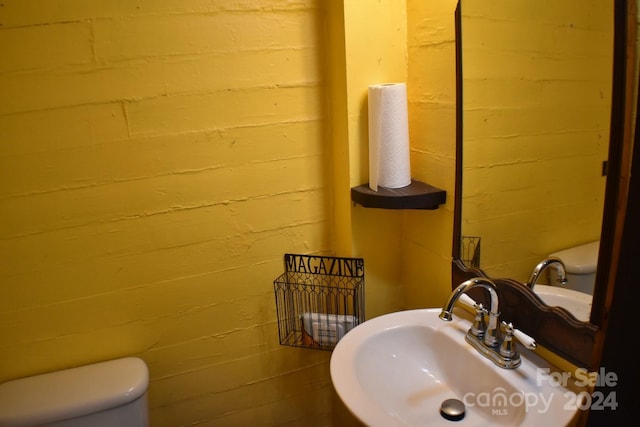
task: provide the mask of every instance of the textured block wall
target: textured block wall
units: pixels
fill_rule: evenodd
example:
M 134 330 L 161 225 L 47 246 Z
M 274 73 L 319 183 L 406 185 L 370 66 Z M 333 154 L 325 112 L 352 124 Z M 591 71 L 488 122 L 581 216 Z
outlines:
M 4 0 L 0 8 L 0 381 L 131 354 L 139 355 L 149 364 L 151 420 L 153 426 L 202 425 L 326 425 L 333 393 L 328 373 L 328 353 L 286 348 L 278 344 L 272 281 L 281 272 L 283 252 L 325 253 L 332 251 L 331 190 L 326 82 L 324 62 L 326 34 L 322 1 L 166 1 Z
M 352 246 L 367 258 L 367 301 L 373 315 L 405 307 L 439 306 L 450 288 L 450 260 L 455 154 L 455 101 L 453 15 L 456 1 L 381 1 L 368 8 L 359 3 L 317 0 L 187 0 L 98 1 L 94 0 L 5 0 L 0 3 L 0 367 L 0 381 L 126 355 L 139 355 L 149 364 L 151 421 L 154 427 L 196 424 L 222 426 L 355 425 L 333 392 L 328 367 L 330 353 L 279 346 L 271 281 L 281 272 L 283 252 L 332 253 Z M 366 112 L 362 107 L 367 84 L 406 78 L 408 83 L 413 177 L 448 190 L 448 205 L 430 212 L 388 212 L 354 207 L 344 200 L 351 178 L 363 176 Z

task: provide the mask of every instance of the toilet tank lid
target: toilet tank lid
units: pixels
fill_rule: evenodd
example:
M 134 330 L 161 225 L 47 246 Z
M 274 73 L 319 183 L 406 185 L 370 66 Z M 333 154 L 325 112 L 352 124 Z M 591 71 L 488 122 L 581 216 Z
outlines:
M 556 252 L 550 255 L 560 258 L 565 265 L 568 274 L 590 274 L 596 272 L 597 263 L 599 252 L 599 241 L 596 241 L 584 244 Z
M 127 357 L 14 380 L 0 384 L 0 426 L 16 426 L 40 424 L 85 415 L 120 406 L 133 401 L 146 392 L 149 378 L 147 365 L 141 358 Z

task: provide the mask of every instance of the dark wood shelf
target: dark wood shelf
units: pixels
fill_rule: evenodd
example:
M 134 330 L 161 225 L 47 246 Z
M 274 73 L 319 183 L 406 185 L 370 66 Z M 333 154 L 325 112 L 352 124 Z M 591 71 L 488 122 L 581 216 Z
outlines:
M 423 182 L 412 180 L 411 185 L 401 188 L 391 188 L 379 187 L 377 192 L 370 189 L 368 184 L 366 184 L 351 188 L 351 198 L 353 202 L 368 208 L 397 209 L 412 209 L 435 210 L 446 201 L 446 191 L 432 186 Z

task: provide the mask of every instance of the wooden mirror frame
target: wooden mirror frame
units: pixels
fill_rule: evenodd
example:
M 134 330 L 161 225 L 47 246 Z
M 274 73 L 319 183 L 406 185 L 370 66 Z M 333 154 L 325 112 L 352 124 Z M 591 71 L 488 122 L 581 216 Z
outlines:
M 579 321 L 564 308 L 547 306 L 529 287 L 515 280 L 506 278 L 490 278 L 480 269 L 467 267 L 461 259 L 462 180 L 463 118 L 463 101 L 461 6 L 463 0 L 459 0 L 455 11 L 456 44 L 456 175 L 454 205 L 454 225 L 452 259 L 452 290 L 464 281 L 474 277 L 487 277 L 497 285 L 500 301 L 501 319 L 511 322 L 517 327 L 534 338 L 542 346 L 579 367 L 595 369 L 597 350 L 603 338 L 601 332 L 610 310 L 625 214 L 631 161 L 635 77 L 636 25 L 636 0 L 614 0 L 614 39 L 612 101 L 608 168 L 598 263 L 590 322 Z M 473 298 L 487 306 L 487 297 L 482 289 L 473 289 L 469 292 Z

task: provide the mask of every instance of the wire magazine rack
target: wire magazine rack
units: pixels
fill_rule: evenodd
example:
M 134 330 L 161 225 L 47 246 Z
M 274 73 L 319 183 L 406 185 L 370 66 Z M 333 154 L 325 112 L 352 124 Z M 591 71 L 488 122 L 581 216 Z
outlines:
M 364 321 L 364 260 L 360 258 L 349 258 L 295 254 L 284 254 L 284 273 L 273 281 L 275 294 L 279 339 L 280 345 L 326 350 L 332 350 L 340 339 L 353 328 Z

